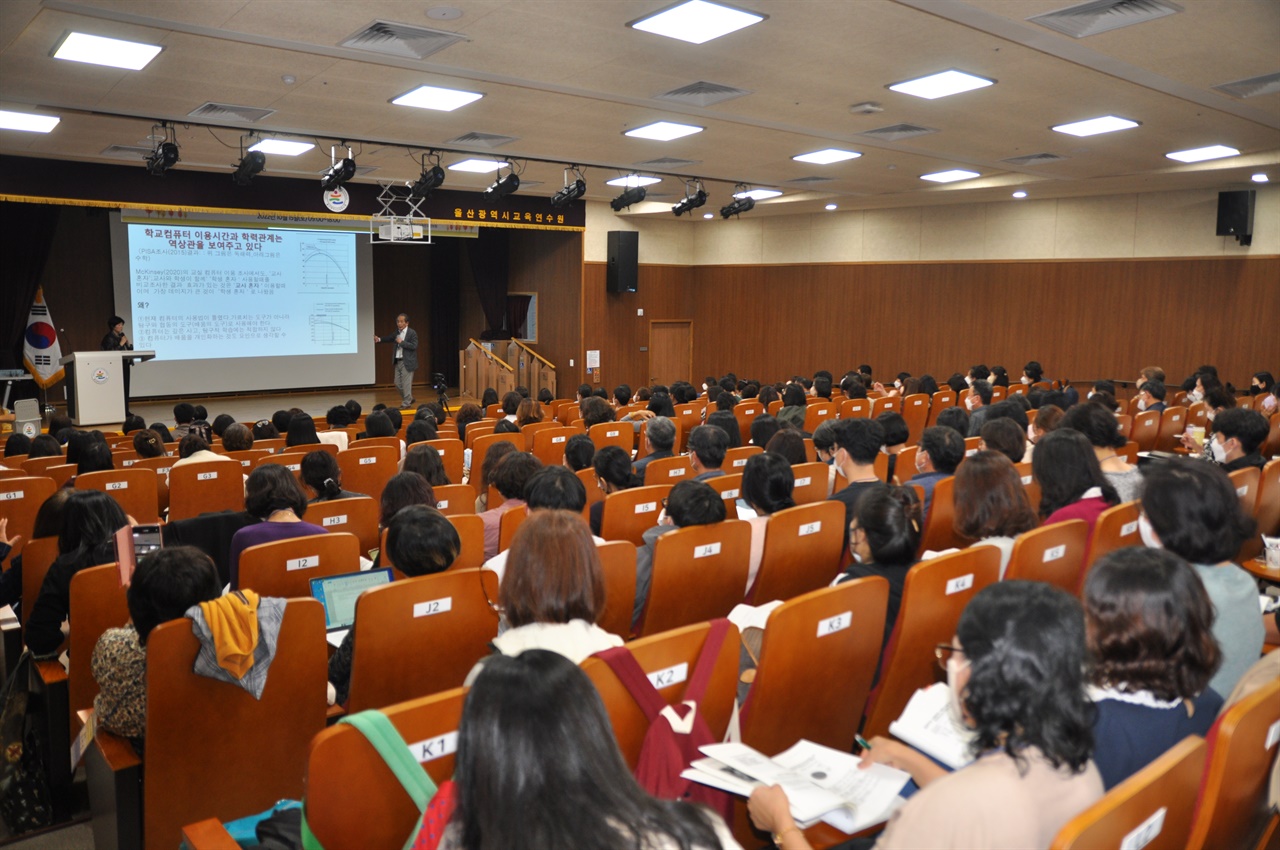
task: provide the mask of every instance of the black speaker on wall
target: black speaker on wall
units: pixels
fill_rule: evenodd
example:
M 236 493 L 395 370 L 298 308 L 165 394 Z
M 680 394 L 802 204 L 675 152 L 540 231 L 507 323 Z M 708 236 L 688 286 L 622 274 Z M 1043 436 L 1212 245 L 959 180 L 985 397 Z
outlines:
M 1219 192 L 1216 234 L 1220 236 L 1235 236 L 1242 244 L 1247 245 L 1251 242 L 1256 194 L 1255 190 L 1240 190 Z
M 609 231 L 607 235 L 607 291 L 611 293 L 637 292 L 638 262 L 638 231 Z

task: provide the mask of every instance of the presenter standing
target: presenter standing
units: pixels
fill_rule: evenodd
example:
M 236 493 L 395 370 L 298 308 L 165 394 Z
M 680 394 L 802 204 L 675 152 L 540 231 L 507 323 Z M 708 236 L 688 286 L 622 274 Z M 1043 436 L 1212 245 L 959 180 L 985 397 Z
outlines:
M 382 336 L 375 336 L 375 343 L 395 343 L 394 358 L 394 382 L 402 397 L 402 408 L 412 407 L 415 401 L 412 395 L 413 376 L 418 364 L 417 359 L 418 338 L 416 332 L 409 327 L 409 316 L 401 312 L 396 318 L 397 334 Z
M 124 333 L 124 319 L 118 316 L 113 316 L 108 319 L 109 330 L 102 340 L 100 349 L 104 351 L 134 351 L 134 346 Z M 124 398 L 124 407 L 127 415 L 130 401 L 130 375 L 133 362 L 126 359 L 122 365 L 122 382 Z

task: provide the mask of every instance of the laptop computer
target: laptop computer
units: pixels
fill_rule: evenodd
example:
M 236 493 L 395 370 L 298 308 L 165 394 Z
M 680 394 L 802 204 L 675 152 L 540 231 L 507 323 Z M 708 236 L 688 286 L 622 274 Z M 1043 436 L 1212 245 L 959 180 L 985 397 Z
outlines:
M 392 572 L 390 568 L 381 568 L 310 579 L 312 595 L 323 603 L 325 609 L 327 637 L 329 644 L 339 647 L 354 622 L 356 599 L 366 590 L 392 582 Z

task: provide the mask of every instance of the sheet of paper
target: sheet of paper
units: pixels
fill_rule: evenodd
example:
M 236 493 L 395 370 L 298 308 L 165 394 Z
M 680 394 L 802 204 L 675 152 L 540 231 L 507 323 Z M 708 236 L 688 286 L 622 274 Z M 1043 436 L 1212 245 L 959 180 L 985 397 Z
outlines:
M 748 627 L 765 628 L 769 617 L 773 610 L 783 604 L 783 600 L 776 600 L 757 606 L 740 603 L 733 608 L 728 615 L 730 622 L 737 626 L 740 632 Z
M 887 818 L 899 793 L 910 779 L 909 773 L 883 765 L 876 764 L 864 770 L 859 767 L 861 760 L 856 756 L 803 740 L 774 758 L 774 762 L 807 779 L 815 785 L 834 794 L 843 801 L 850 832 L 881 822 Z
M 956 724 L 952 719 L 949 708 L 950 692 L 946 683 L 938 683 L 914 693 L 899 719 L 890 724 L 889 731 L 898 738 L 954 769 L 958 769 L 973 761 L 969 745 L 973 736 L 972 731 Z

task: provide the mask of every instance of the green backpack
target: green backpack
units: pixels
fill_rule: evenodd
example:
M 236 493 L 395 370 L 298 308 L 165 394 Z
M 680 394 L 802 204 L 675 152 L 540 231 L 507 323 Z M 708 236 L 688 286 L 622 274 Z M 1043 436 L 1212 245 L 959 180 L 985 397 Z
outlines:
M 408 745 L 385 714 L 377 710 L 368 710 L 340 719 L 340 723 L 352 725 L 364 735 L 382 757 L 420 812 L 419 818 L 405 842 L 402 850 L 409 850 L 419 835 L 423 817 L 431 800 L 437 791 L 437 786 L 410 752 Z M 305 850 L 325 850 L 309 828 L 304 800 L 301 828 L 302 843 Z

